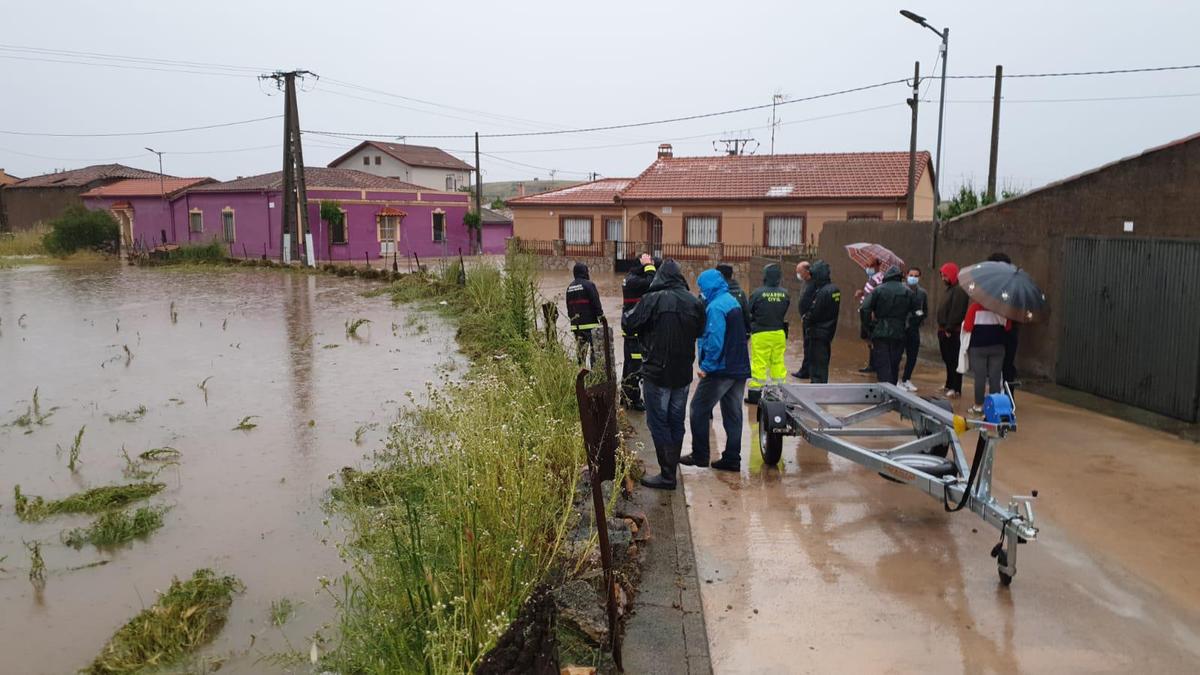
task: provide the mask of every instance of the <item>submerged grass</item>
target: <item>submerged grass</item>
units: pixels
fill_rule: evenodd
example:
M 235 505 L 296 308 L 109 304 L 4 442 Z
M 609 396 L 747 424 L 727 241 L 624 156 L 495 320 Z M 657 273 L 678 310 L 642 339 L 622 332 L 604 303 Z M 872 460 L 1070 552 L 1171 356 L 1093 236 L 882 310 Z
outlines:
M 120 545 L 138 538 L 143 538 L 163 526 L 163 516 L 168 509 L 164 507 L 153 507 L 143 506 L 132 512 L 126 511 L 114 511 L 103 514 L 96 519 L 86 528 L 76 528 L 64 533 L 62 538 L 64 543 L 77 549 L 89 543 L 99 547 L 110 547 Z
M 355 571 L 345 579 L 339 648 L 325 658 L 330 670 L 361 673 L 408 672 L 469 672 L 507 626 L 538 581 L 545 578 L 558 556 L 573 516 L 571 500 L 584 455 L 574 394 L 575 363 L 556 339 L 545 339 L 534 327 L 536 274 L 527 260 L 513 259 L 505 267 L 472 269 L 465 286 L 455 286 L 456 268 L 444 279 L 429 278 L 422 295 L 408 277 L 391 287 L 397 301 L 442 298 L 459 322 L 459 347 L 476 358 L 469 382 L 430 387 L 429 400 L 393 428 L 385 456 L 371 471 L 344 471 L 332 504 L 349 518 L 353 531 L 344 552 Z
M 165 484 L 156 482 L 136 482 L 131 484 L 103 486 L 83 491 L 59 500 L 47 501 L 39 496 L 29 496 L 22 494 L 19 483 L 14 486 L 14 511 L 21 520 L 30 521 L 40 520 L 50 515 L 66 513 L 98 513 L 122 507 L 133 502 L 145 499 L 156 494 L 165 488 Z
M 93 675 L 142 672 L 167 667 L 208 643 L 216 636 L 226 621 L 234 593 L 243 590 L 240 581 L 232 576 L 221 576 L 208 569 L 199 569 L 186 582 L 175 579 L 154 605 L 138 614 L 115 633 L 99 655 L 83 672 Z
M 270 620 L 272 625 L 276 627 L 281 627 L 289 621 L 295 613 L 296 609 L 296 605 L 290 598 L 285 597 L 272 601 L 270 605 Z

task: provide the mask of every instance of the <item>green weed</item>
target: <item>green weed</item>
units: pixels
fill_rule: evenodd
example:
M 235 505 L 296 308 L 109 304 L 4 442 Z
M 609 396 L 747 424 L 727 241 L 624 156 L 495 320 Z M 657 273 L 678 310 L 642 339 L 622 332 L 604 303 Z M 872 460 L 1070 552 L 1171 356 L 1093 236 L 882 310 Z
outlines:
M 203 393 L 204 399 L 206 406 L 208 403 L 208 396 L 207 383 L 214 377 L 210 375 L 202 380 L 197 386 Z
M 250 421 L 250 420 L 260 417 L 256 415 L 252 415 L 246 416 L 232 429 L 234 430 L 243 430 L 247 431 L 257 427 L 258 425 Z
M 143 506 L 131 513 L 127 511 L 114 511 L 102 514 L 86 528 L 76 528 L 65 533 L 62 537 L 64 543 L 77 549 L 89 543 L 98 547 L 113 547 L 139 538 L 143 538 L 163 526 L 163 515 L 168 508 Z
M 44 226 L 40 226 L 29 230 L 0 234 L 0 257 L 9 256 L 23 256 L 44 255 L 46 251 L 43 245 L 43 239 L 49 228 Z
M 361 318 L 357 318 L 352 320 L 346 320 L 345 325 L 346 337 L 351 338 L 356 338 L 358 329 L 364 325 L 372 323 L 371 319 Z
M 177 459 L 181 457 L 181 452 L 178 450 L 169 446 L 151 449 L 139 454 L 139 459 L 150 461 L 159 461 Z
M 30 581 L 37 589 L 45 586 L 45 571 L 46 567 L 41 552 L 41 547 L 40 542 L 34 541 L 25 545 L 30 554 L 30 567 L 28 575 Z
M 69 470 L 73 473 L 75 472 L 78 464 L 82 438 L 87 425 L 83 425 L 79 430 L 75 436 L 69 451 L 69 460 L 68 464 Z
M 155 605 L 142 611 L 116 632 L 94 661 L 83 672 L 93 675 L 136 673 L 167 667 L 212 641 L 226 622 L 233 595 L 244 588 L 239 580 L 232 576 L 220 576 L 208 569 L 199 569 L 186 581 L 173 580 L 167 591 L 161 595 Z
M 26 521 L 40 520 L 50 515 L 65 513 L 99 513 L 124 506 L 130 503 L 150 497 L 164 489 L 166 484 L 154 482 L 136 482 L 128 484 L 104 486 L 83 491 L 62 499 L 47 502 L 40 496 L 29 497 L 21 493 L 19 484 L 14 486 L 14 510 L 20 519 Z
M 115 414 L 106 414 L 106 417 L 110 423 L 121 421 L 129 423 L 135 423 L 145 416 L 148 411 L 145 405 L 139 405 L 138 407 L 130 410 Z
M 270 605 L 270 620 L 272 625 L 276 627 L 280 627 L 287 623 L 294 615 L 296 610 L 296 605 L 289 598 L 285 597 L 272 601 Z

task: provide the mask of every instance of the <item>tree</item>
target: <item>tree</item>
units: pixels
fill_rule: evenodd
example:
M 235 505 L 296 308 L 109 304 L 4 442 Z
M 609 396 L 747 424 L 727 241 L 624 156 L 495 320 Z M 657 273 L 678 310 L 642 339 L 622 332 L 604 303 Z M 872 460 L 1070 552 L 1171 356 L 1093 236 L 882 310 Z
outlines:
M 497 196 L 490 205 L 490 209 L 502 209 L 507 207 L 503 199 Z
M 107 210 L 90 210 L 81 205 L 73 205 L 66 208 L 58 218 L 50 222 L 51 230 L 43 237 L 43 245 L 48 252 L 54 255 L 64 255 L 72 253 L 79 249 L 113 249 L 120 235 L 119 226 L 115 218 Z
M 988 198 L 986 191 L 977 191 L 971 181 L 959 186 L 957 193 L 950 199 L 940 205 L 941 216 L 945 219 L 950 219 L 988 205 L 998 200 Z M 1021 194 L 1022 190 L 1016 188 L 1006 187 L 1001 190 L 1000 200 L 1010 199 Z

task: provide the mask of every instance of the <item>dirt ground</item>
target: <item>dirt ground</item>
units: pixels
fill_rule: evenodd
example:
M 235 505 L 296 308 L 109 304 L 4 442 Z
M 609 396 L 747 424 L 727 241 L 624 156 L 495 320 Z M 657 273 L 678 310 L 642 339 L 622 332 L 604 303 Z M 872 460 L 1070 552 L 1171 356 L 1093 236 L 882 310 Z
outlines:
M 999 498 L 1040 490 L 1036 506 L 1041 537 L 1020 550 L 1019 572 L 1011 588 L 1000 586 L 990 551 L 999 534 L 969 512 L 946 514 L 940 505 L 912 488 L 885 482 L 873 472 L 789 438 L 780 469 L 764 468 L 758 453 L 753 408 L 746 408 L 740 475 L 684 467 L 683 474 L 713 668 L 717 673 L 881 672 L 922 670 L 936 672 L 1188 672 L 1200 661 L 1200 532 L 1200 448 L 1178 437 L 1029 394 L 1018 393 L 1019 431 L 1000 444 L 993 485 Z M 835 344 L 833 381 L 860 382 L 869 378 L 854 371 L 866 360 L 863 343 L 845 336 Z M 921 362 L 914 380 L 923 393 L 932 393 L 944 378 L 940 363 Z M 597 278 L 607 310 L 614 318 L 619 310 L 619 278 L 605 274 Z M 788 351 L 789 370 L 799 365 L 800 346 L 794 337 Z M 724 442 L 718 415 L 712 427 L 714 453 Z M 568 276 L 548 277 L 545 289 L 565 288 Z M 970 401 L 955 401 L 960 413 Z

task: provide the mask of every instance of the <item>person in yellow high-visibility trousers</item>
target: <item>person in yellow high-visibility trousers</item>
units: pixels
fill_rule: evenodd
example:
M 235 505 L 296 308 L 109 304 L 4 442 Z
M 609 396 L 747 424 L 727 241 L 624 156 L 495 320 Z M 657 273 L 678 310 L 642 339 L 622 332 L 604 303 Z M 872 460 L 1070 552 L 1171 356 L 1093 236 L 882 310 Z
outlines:
M 746 403 L 757 404 L 761 396 L 763 386 L 771 382 L 783 382 L 787 375 L 784 357 L 786 346 L 787 327 L 786 314 L 791 302 L 787 292 L 780 284 L 782 273 L 779 265 L 769 264 L 764 269 L 764 285 L 754 290 L 749 299 L 750 319 L 750 340 L 751 374 Z

